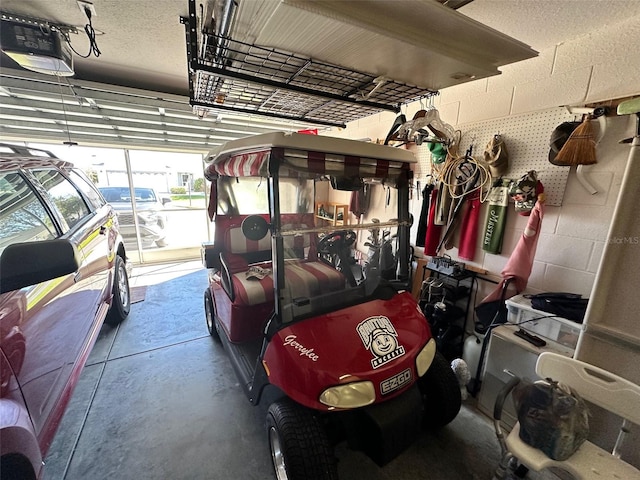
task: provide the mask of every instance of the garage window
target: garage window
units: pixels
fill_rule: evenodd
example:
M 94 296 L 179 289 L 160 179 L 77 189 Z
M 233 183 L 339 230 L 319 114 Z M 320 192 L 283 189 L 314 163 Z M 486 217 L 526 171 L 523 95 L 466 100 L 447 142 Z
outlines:
M 24 178 L 14 171 L 0 175 L 0 252 L 8 245 L 20 242 L 46 240 L 53 239 L 58 236 L 52 219 Z
M 38 170 L 33 172 L 34 175 L 40 182 L 48 192 L 60 213 L 66 222 L 69 228 L 72 228 L 90 213 L 88 206 L 74 186 L 59 172 L 55 170 Z

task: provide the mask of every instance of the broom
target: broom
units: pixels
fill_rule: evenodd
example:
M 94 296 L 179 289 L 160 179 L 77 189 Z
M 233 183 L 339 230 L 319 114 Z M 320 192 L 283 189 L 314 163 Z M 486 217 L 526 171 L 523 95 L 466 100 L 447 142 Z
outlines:
M 597 163 L 596 154 L 596 143 L 593 135 L 593 131 L 589 115 L 586 115 L 581 123 L 571 134 L 564 145 L 558 153 L 555 159 L 556 163 L 569 166 L 576 165 L 589 165 Z

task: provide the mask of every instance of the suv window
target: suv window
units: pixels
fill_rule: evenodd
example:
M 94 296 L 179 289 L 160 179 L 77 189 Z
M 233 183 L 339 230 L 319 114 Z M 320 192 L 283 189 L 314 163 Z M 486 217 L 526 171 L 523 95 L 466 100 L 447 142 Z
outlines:
M 57 233 L 53 220 L 36 195 L 22 176 L 16 172 L 0 173 L 0 253 L 8 245 L 19 242 L 47 240 L 57 238 Z
M 82 192 L 92 205 L 96 209 L 104 205 L 105 205 L 105 201 L 101 197 L 96 188 L 87 177 L 80 172 L 72 169 L 69 173 L 70 178 L 74 183 Z
M 33 171 L 34 175 L 48 192 L 60 213 L 61 213 L 69 228 L 73 228 L 76 224 L 85 218 L 90 212 L 88 207 L 78 191 L 60 172 L 50 169 Z

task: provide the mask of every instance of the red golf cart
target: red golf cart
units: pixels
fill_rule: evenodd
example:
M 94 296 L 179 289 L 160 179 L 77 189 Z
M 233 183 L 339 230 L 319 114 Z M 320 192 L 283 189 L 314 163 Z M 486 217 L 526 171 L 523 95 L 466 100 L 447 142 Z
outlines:
M 309 135 L 276 133 L 231 141 L 209 153 L 205 175 L 212 183 L 209 211 L 215 222 L 215 242 L 204 249 L 205 264 L 209 269 L 209 285 L 204 295 L 207 326 L 211 336 L 222 341 L 251 404 L 269 401 L 266 426 L 277 479 L 337 479 L 337 469 L 332 446 L 346 439 L 350 447 L 361 450 L 382 466 L 408 447 L 424 428 L 444 426 L 456 416 L 462 403 L 457 380 L 444 357 L 437 352 L 427 321 L 410 292 L 411 270 L 409 191 L 413 154 L 403 149 L 343 139 Z M 349 200 L 362 204 L 368 195 L 371 199 L 365 213 L 358 219 L 349 212 Z M 390 254 L 396 268 L 388 268 Z

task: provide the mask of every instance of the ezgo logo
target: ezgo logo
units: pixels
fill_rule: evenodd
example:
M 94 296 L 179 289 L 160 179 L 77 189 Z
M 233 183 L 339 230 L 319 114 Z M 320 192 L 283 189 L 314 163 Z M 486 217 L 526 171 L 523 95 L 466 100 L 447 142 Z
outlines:
M 382 396 L 389 393 L 400 388 L 406 384 L 411 380 L 412 376 L 410 368 L 396 375 L 385 380 L 380 383 L 380 389 Z

